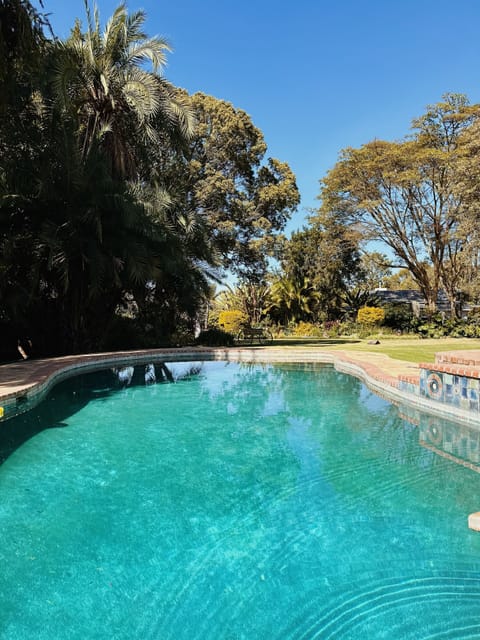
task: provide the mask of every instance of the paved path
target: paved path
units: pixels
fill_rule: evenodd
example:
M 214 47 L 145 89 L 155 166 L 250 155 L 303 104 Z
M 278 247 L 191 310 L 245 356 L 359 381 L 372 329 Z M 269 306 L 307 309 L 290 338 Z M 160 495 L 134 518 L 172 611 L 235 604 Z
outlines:
M 394 359 L 387 355 L 373 352 L 362 352 L 343 350 L 341 351 L 331 351 L 332 356 L 339 356 L 340 360 L 352 363 L 361 367 L 367 374 L 371 378 L 382 381 L 392 386 L 397 387 L 400 379 L 409 381 L 418 385 L 419 377 L 419 369 L 417 364 L 405 361 Z

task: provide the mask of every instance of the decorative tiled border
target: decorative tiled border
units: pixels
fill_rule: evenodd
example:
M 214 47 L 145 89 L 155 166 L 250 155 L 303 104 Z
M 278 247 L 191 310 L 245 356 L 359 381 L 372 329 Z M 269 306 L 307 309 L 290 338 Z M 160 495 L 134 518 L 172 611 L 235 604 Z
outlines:
M 448 366 L 435 364 L 430 366 L 422 365 L 419 384 L 420 395 L 438 402 L 477 414 L 480 414 L 480 381 L 477 375 L 477 369 L 474 370 L 469 368 Z

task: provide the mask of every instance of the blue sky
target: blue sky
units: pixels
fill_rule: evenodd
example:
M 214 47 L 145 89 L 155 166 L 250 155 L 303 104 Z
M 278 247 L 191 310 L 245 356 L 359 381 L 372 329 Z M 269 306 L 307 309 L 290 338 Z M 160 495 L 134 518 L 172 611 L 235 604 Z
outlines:
M 128 0 L 129 11 L 144 9 L 147 14 L 146 29 L 149 35 L 166 36 L 174 48 L 164 74 L 171 82 L 192 92 L 201 91 L 229 101 L 250 114 L 255 125 L 263 131 L 268 147 L 268 155 L 289 163 L 296 175 L 302 199 L 299 210 L 288 225 L 288 231 L 302 227 L 308 208 L 316 206 L 320 180 L 335 163 L 341 149 L 348 146 L 356 147 L 374 138 L 394 140 L 408 134 L 411 120 L 423 113 L 426 105 L 437 102 L 445 92 L 466 93 L 472 102 L 480 102 L 480 2 L 476 0 L 384 0 L 297 0 L 293 2 L 281 0 Z M 43 0 L 56 35 L 66 36 L 76 17 L 85 17 L 83 0 Z M 119 4 L 118 0 L 98 0 L 102 24 Z

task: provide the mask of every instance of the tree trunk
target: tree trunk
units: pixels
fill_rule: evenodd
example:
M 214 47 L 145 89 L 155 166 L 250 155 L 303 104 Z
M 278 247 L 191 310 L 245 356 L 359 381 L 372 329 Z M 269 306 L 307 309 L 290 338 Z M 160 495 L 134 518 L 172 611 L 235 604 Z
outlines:
M 438 291 L 433 288 L 423 286 L 425 287 L 419 287 L 425 299 L 425 311 L 430 319 L 437 311 L 437 303 Z

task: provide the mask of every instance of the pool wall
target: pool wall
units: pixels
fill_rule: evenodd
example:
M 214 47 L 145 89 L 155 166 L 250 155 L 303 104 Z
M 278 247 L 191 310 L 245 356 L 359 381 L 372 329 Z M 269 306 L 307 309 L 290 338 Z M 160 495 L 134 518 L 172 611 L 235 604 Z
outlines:
M 438 355 L 439 361 L 434 364 L 420 364 L 419 392 L 421 396 L 426 397 L 438 402 L 476 413 L 480 413 L 480 368 L 478 363 L 468 364 L 448 361 L 445 357 Z

